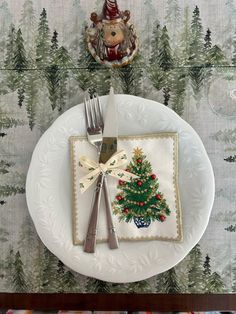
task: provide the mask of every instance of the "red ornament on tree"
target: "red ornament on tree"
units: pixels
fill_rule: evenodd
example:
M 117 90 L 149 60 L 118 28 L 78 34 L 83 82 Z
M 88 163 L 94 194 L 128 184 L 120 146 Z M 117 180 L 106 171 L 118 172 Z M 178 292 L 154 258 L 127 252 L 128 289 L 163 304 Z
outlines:
M 152 174 L 151 177 L 152 180 L 155 180 L 156 179 L 156 175 L 154 174 Z
M 137 163 L 142 163 L 142 159 L 140 158 L 138 158 L 137 161 Z
M 121 201 L 123 199 L 121 195 L 119 195 L 115 197 L 117 198 L 116 199 L 119 201 Z
M 122 211 L 126 214 L 130 213 L 129 212 L 129 209 L 127 208 L 126 208 Z
M 139 205 L 141 207 L 142 207 L 146 204 L 144 202 L 140 202 Z
M 143 182 L 142 184 L 142 181 L 138 181 L 137 184 L 138 186 L 142 186 Z
M 160 219 L 163 223 L 166 219 L 167 218 L 163 215 L 162 216 L 161 214 Z
M 161 200 L 161 198 L 162 198 L 160 194 L 158 194 L 155 196 L 157 200 Z
M 119 185 L 124 185 L 126 183 L 124 181 L 120 180 L 119 181 Z
M 129 172 L 130 172 L 130 168 L 129 170 L 128 168 L 124 171 Z

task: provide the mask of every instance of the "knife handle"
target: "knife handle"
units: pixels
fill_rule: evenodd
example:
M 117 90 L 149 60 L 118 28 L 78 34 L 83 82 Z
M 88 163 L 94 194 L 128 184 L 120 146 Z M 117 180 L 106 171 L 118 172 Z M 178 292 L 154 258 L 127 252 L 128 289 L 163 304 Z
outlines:
M 109 248 L 112 249 L 117 249 L 119 246 L 118 238 L 116 233 L 113 221 L 112 214 L 112 209 L 109 192 L 108 187 L 107 178 L 105 175 L 104 179 L 103 186 L 105 200 L 106 210 L 107 221 L 108 235 L 108 240 Z
M 105 174 L 101 173 L 98 178 L 95 190 L 95 195 L 94 199 L 90 218 L 87 232 L 84 245 L 84 252 L 90 253 L 94 253 L 95 252 L 96 240 L 97 231 L 98 217 L 100 204 L 102 188 L 104 180 L 104 175 Z

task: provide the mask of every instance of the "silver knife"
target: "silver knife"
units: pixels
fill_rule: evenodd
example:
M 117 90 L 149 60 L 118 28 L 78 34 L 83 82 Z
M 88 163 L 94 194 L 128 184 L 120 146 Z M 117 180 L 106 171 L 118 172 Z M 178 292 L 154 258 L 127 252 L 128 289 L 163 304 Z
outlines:
M 90 221 L 91 230 L 88 230 L 89 237 L 85 239 L 84 251 L 88 253 L 94 253 L 96 244 L 96 234 L 98 215 L 98 211 L 100 204 L 102 187 L 104 191 L 106 210 L 108 233 L 108 241 L 110 249 L 114 249 L 118 248 L 118 239 L 115 230 L 112 217 L 112 209 L 109 194 L 106 176 L 104 174 L 100 174 L 96 185 L 94 202 L 92 212 L 97 213 L 96 215 L 92 215 L 92 221 Z M 106 163 L 115 152 L 117 152 L 118 121 L 117 116 L 117 111 L 116 104 L 114 98 L 114 91 L 111 86 L 108 102 L 106 115 L 104 123 L 103 140 L 102 148 L 99 161 L 101 163 Z
M 99 163 L 105 163 L 111 158 L 113 154 L 117 152 L 118 123 L 117 109 L 117 105 L 115 101 L 114 92 L 113 86 L 111 87 L 108 101 L 108 106 L 105 119 L 103 135 L 103 141 Z M 112 209 L 106 176 L 104 176 L 103 189 L 104 191 L 107 222 L 108 232 L 108 242 L 110 249 L 116 249 L 119 247 L 118 240 L 117 236 L 112 217 Z

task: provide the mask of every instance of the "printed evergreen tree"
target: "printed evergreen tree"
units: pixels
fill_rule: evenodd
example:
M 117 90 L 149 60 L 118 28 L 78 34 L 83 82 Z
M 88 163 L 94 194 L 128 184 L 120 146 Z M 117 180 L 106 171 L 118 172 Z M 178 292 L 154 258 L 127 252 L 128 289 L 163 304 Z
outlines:
M 4 276 L 6 281 L 6 285 L 8 289 L 9 289 L 10 286 L 10 289 L 13 288 L 13 283 L 14 265 L 15 255 L 12 247 L 9 247 L 9 251 L 4 262 Z
M 120 68 L 117 70 L 120 81 L 121 88 L 123 93 L 125 94 L 140 95 L 141 91 L 141 81 L 143 72 L 141 66 L 142 68 L 141 57 L 137 56 L 133 61 L 132 63 L 124 67 Z M 110 86 L 109 82 L 107 82 L 108 87 Z
M 83 27 L 85 13 L 81 4 L 81 0 L 73 0 L 73 3 L 71 7 L 71 11 L 69 15 L 69 20 L 67 24 L 69 26 L 66 31 L 68 32 L 66 36 L 67 39 L 68 37 L 68 41 L 66 41 L 66 47 L 68 47 L 69 52 L 71 56 L 74 60 L 77 60 L 79 51 L 80 49 L 80 33 Z M 102 8 L 102 5 L 99 10 L 99 12 Z
M 25 275 L 23 267 L 23 264 L 21 260 L 21 256 L 19 251 L 17 251 L 15 255 L 15 257 L 13 265 L 13 279 L 12 277 L 14 290 L 16 292 L 26 292 L 27 290 L 27 285 L 25 279 Z
M 236 232 L 236 225 L 232 226 L 234 225 L 230 225 L 230 226 L 224 229 L 227 231 L 232 232 Z
M 55 30 L 54 29 L 53 35 L 51 41 L 51 46 L 52 52 L 56 53 L 54 52 L 59 48 L 58 41 L 58 32 Z
M 222 50 L 216 45 L 215 45 L 209 50 L 208 55 L 208 59 L 210 64 L 214 66 L 217 66 L 228 65 L 228 61 L 226 59 Z
M 6 184 L 8 185 L 0 185 L 0 197 L 3 198 L 9 197 L 17 194 L 24 194 L 25 192 L 25 188 L 23 187 L 12 185 L 10 185 Z
M 180 27 L 181 21 L 181 10 L 178 3 L 178 0 L 167 0 L 167 4 L 165 20 L 165 24 L 167 25 L 170 36 L 172 40 L 172 42 L 174 46 L 177 45 L 178 33 Z
M 86 291 L 86 293 L 110 293 L 110 284 L 106 282 L 93 278 L 89 278 L 88 276 L 85 289 Z
M 7 135 L 6 130 L 11 129 L 11 128 L 19 126 L 24 125 L 24 121 L 22 121 L 18 119 L 13 118 L 7 115 L 6 114 L 6 113 L 0 111 L 0 131 L 1 137 L 3 137 Z
M 203 34 L 203 30 L 201 21 L 199 8 L 196 6 L 193 12 L 193 16 L 191 26 L 191 35 L 190 50 L 189 63 L 192 67 L 190 68 L 189 73 L 191 80 L 193 89 L 195 96 L 198 96 L 200 89 L 202 86 L 204 78 L 204 71 L 203 67 L 204 63 L 204 51 Z
M 87 24 L 83 23 L 82 30 L 79 45 L 78 62 L 77 61 L 78 69 L 74 73 L 77 80 L 81 89 L 84 91 L 90 88 L 96 89 L 97 81 L 96 83 L 98 70 L 105 71 L 106 75 L 108 71 L 109 70 L 104 67 L 103 67 L 95 61 L 88 49 L 86 39 L 86 34 Z M 101 76 L 100 79 L 102 79 Z
M 211 136 L 211 138 L 219 142 L 222 142 L 226 144 L 232 144 L 232 145 L 236 144 L 236 128 L 234 129 L 227 129 L 218 131 L 217 133 Z
M 232 272 L 232 292 L 236 292 L 236 258 L 235 258 L 233 263 Z
M 2 1 L 0 5 L 0 19 L 1 23 L 0 32 L 0 63 L 1 67 L 3 67 L 3 63 L 2 63 L 5 57 L 5 52 L 7 40 L 6 39 L 6 35 L 8 32 L 8 30 L 12 22 L 13 18 L 9 8 L 8 3 L 7 1 Z
M 133 220 L 138 228 L 148 227 L 152 221 L 158 221 L 163 223 L 166 219 L 166 216 L 170 215 L 170 210 L 162 193 L 158 190 L 159 186 L 158 180 L 155 174 L 152 173 L 152 167 L 150 162 L 146 158 L 141 148 L 136 148 L 134 151 L 132 161 L 128 164 L 127 170 L 132 173 L 137 175 L 140 178 L 135 179 L 130 182 L 119 181 L 118 188 L 122 191 L 116 196 L 116 200 L 113 202 L 114 208 L 114 214 L 118 215 L 121 221 L 130 222 Z
M 15 50 L 14 53 L 14 67 L 18 73 L 22 73 L 27 67 L 27 62 L 25 50 L 24 45 L 24 41 L 22 35 L 21 29 L 18 29 L 16 36 Z
M 153 67 L 157 65 L 158 63 L 158 57 L 160 41 L 161 32 L 161 28 L 159 23 L 158 21 L 153 24 L 155 25 L 154 27 L 151 40 L 151 56 L 149 61 L 150 63 L 150 67 Z
M 175 268 L 171 268 L 171 269 L 163 273 L 158 275 L 156 281 L 156 288 L 158 293 L 178 293 L 182 292 L 179 280 L 176 273 Z
M 46 76 L 49 94 L 49 96 L 53 111 L 56 107 L 60 111 L 64 109 L 66 101 L 67 91 L 67 85 L 69 76 L 69 72 L 68 68 L 73 66 L 71 64 L 71 59 L 67 50 L 63 46 L 58 49 L 57 50 L 55 45 L 53 50 L 54 56 L 52 63 L 46 70 Z
M 180 51 L 181 49 L 179 60 L 180 58 L 180 64 L 182 65 L 186 65 L 188 62 L 190 55 L 190 47 L 191 37 L 190 24 L 191 26 L 190 19 L 190 11 L 188 6 L 184 8 L 184 12 L 183 27 L 180 36 Z
M 6 72 L 6 84 L 8 88 L 12 91 L 16 91 L 18 83 L 19 79 L 17 73 L 13 70 L 15 67 L 14 57 L 16 49 L 16 32 L 14 24 L 11 24 L 9 29 L 6 47 L 6 53 L 4 62 L 4 66 L 7 71 Z
M 69 71 L 68 68 L 73 68 L 72 61 L 67 50 L 67 49 L 62 46 L 57 50 L 56 55 L 55 61 L 56 63 L 60 67 L 59 76 L 59 93 L 58 106 L 57 104 L 58 111 L 60 111 L 64 110 L 66 103 L 67 91 L 67 87 L 69 75 Z
M 171 100 L 172 108 L 178 115 L 182 116 L 184 112 L 184 102 L 186 94 L 186 90 L 188 81 L 188 74 L 186 69 L 184 68 L 181 69 L 177 68 L 174 72 L 173 70 L 172 79 L 172 95 Z
M 64 291 L 67 292 L 77 292 L 75 293 L 81 292 L 81 290 L 75 278 L 74 274 L 70 271 L 66 271 L 64 277 L 63 276 L 63 281 Z
M 145 9 L 145 17 L 143 20 L 142 26 L 143 26 L 141 31 L 142 35 L 140 37 L 142 41 L 140 45 L 141 53 L 144 59 L 145 65 L 149 60 L 151 55 L 152 58 L 152 55 L 153 47 L 152 43 L 153 39 L 146 35 L 149 34 L 153 31 L 153 21 L 155 21 L 154 24 L 154 33 L 157 29 L 157 25 L 161 24 L 156 20 L 158 19 L 158 15 L 155 7 L 152 0 L 144 0 L 143 4 Z
M 55 256 L 45 247 L 43 249 L 43 256 L 41 257 L 41 261 L 39 277 L 40 287 L 40 292 L 46 292 L 50 293 L 51 292 L 55 292 L 57 287 L 57 262 L 58 262 Z
M 211 33 L 210 29 L 208 27 L 206 34 L 204 38 L 204 47 L 206 52 L 210 50 L 212 46 Z
M 50 53 L 51 49 L 50 44 L 50 32 L 48 24 L 47 15 L 45 8 L 43 8 L 42 12 L 40 15 L 40 19 L 38 27 L 38 34 L 36 38 L 36 61 L 38 66 L 42 68 L 46 67 L 49 65 L 50 57 Z
M 202 255 L 201 251 L 200 246 L 198 243 L 191 251 L 189 255 L 188 275 L 188 288 L 189 292 L 193 293 L 197 293 L 203 290 L 203 269 L 202 264 L 203 266 L 202 259 Z
M 65 267 L 63 263 L 59 260 L 58 259 L 57 268 L 58 277 L 57 275 L 58 281 L 58 286 L 57 291 L 62 293 L 65 292 L 79 292 L 80 290 L 75 278 L 74 274 L 70 271 L 65 269 Z
M 171 48 L 169 42 L 169 37 L 168 32 L 166 26 L 164 26 L 161 33 L 158 57 L 158 61 L 160 68 L 164 70 L 164 71 L 168 71 L 173 68 L 174 62 L 172 57 L 172 53 Z
M 224 159 L 226 161 L 232 163 L 232 162 L 236 162 L 236 155 L 232 156 L 230 156 Z
M 9 161 L 4 160 L 0 160 L 0 174 L 5 174 L 9 173 L 9 169 L 13 166 L 14 166 L 14 163 L 13 163 Z
M 164 87 L 163 90 L 163 94 L 164 100 L 163 104 L 166 106 L 168 106 L 170 98 L 171 98 L 170 92 L 170 88 L 168 87 Z
M 33 6 L 33 1 L 31 0 L 25 0 L 22 11 L 21 16 L 20 22 L 20 26 L 24 40 L 25 44 L 25 48 L 27 57 L 30 61 L 28 62 L 31 63 L 32 62 L 35 56 L 35 41 L 36 23 L 35 12 Z
M 146 280 L 142 280 L 142 281 L 130 283 L 128 286 L 128 293 L 138 293 L 136 294 L 141 293 L 151 293 L 152 291 L 151 292 L 151 287 L 148 281 Z
M 209 289 L 209 283 L 211 274 L 210 257 L 207 255 L 206 254 L 205 260 L 203 266 L 204 269 L 203 272 L 204 286 L 204 292 L 210 292 Z
M 37 71 L 27 71 L 27 72 L 25 76 L 25 100 L 27 115 L 30 129 L 33 130 L 34 127 L 36 122 L 36 116 L 38 104 L 38 89 L 40 84 Z
M 225 285 L 220 275 L 216 272 L 212 273 L 209 279 L 209 291 L 212 293 L 221 293 L 225 292 Z

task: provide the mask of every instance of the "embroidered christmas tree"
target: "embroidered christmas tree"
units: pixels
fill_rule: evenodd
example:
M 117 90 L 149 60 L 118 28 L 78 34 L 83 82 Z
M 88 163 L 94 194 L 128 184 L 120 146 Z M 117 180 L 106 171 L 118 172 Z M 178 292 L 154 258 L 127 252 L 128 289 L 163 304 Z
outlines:
M 151 163 L 146 158 L 141 148 L 135 148 L 132 159 L 126 170 L 140 177 L 129 182 L 119 181 L 118 189 L 121 191 L 116 195 L 116 199 L 113 203 L 114 213 L 119 216 L 120 221 L 132 222 L 132 219 L 138 228 L 147 227 L 154 221 L 164 222 L 171 213 L 163 194 L 159 190 L 159 184 L 157 176 L 153 173 Z

